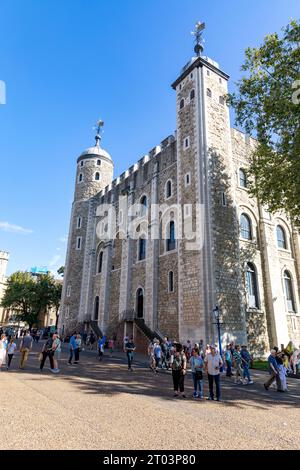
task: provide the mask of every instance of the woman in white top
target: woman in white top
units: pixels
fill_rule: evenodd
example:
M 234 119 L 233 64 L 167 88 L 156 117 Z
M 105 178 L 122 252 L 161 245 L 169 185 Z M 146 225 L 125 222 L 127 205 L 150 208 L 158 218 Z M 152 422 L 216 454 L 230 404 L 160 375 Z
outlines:
M 8 344 L 7 338 L 5 334 L 3 334 L 1 335 L 0 344 L 0 371 L 2 367 L 2 364 L 5 364 L 6 360 L 7 346 L 7 342 Z
M 10 340 L 9 344 L 8 342 L 7 352 L 8 360 L 7 367 L 7 371 L 10 367 L 10 365 L 14 355 L 15 351 L 17 347 L 17 345 L 15 342 L 14 338 L 13 337 Z

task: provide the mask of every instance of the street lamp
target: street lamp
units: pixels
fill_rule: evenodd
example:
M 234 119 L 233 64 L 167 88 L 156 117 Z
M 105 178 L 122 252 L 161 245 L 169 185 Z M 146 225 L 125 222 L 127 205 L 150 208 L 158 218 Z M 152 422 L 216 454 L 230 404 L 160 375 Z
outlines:
M 219 352 L 222 359 L 222 350 L 221 339 L 220 324 L 221 326 L 220 319 L 220 311 L 218 306 L 217 306 L 213 309 L 213 313 L 216 321 L 217 322 L 213 323 L 217 325 L 218 334 Z

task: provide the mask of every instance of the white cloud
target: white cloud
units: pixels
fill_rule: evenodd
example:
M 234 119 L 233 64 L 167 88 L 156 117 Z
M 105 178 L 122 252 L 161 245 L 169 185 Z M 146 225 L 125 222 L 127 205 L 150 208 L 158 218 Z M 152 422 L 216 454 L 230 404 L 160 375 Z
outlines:
M 56 265 L 60 259 L 61 257 L 62 256 L 57 254 L 53 256 L 51 260 L 50 260 L 48 264 L 50 268 L 51 267 L 52 267 Z
M 29 229 L 26 229 L 20 226 L 8 223 L 9 222 L 1 222 L 0 220 L 0 230 L 7 232 L 24 234 L 33 233 L 33 230 Z
M 63 243 L 66 243 L 67 241 L 67 236 L 63 236 L 62 238 L 61 236 L 59 240 Z

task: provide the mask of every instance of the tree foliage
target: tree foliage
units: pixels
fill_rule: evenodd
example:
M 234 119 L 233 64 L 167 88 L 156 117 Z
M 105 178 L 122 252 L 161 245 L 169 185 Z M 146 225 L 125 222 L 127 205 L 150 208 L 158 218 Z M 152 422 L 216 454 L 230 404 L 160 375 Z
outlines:
M 62 286 L 49 274 L 34 277 L 29 273 L 20 271 L 13 274 L 8 278 L 7 285 L 1 305 L 2 307 L 13 310 L 16 314 L 16 318 L 20 321 L 26 322 L 31 327 L 37 324 L 39 315 L 45 312 L 47 308 L 55 307 L 57 313 L 59 306 Z
M 266 205 L 271 212 L 282 210 L 286 211 L 298 227 L 300 226 L 300 59 L 300 22 L 293 20 L 283 30 L 282 38 L 276 33 L 268 35 L 261 46 L 257 48 L 248 48 L 245 53 L 246 57 L 242 69 L 246 74 L 237 84 L 237 92 L 228 96 L 228 102 L 234 107 L 236 115 L 236 124 L 240 126 L 249 134 L 257 138 L 257 146 L 252 155 L 248 174 L 251 193 L 259 198 L 260 202 Z

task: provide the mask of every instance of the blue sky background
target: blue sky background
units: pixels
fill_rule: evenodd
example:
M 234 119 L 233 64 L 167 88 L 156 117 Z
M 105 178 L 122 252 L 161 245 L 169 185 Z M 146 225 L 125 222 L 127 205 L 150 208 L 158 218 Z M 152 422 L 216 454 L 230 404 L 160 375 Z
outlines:
M 210 2 L 196 0 L 0 0 L 0 80 L 5 81 L 7 88 L 7 104 L 0 106 L 0 249 L 10 251 L 9 273 L 41 264 L 55 270 L 64 263 L 70 212 L 73 195 L 76 157 L 94 142 L 93 124 L 100 117 L 106 122 L 103 144 L 115 161 L 115 177 L 175 130 L 175 94 L 169 85 L 176 79 L 181 68 L 193 54 L 193 40 L 190 33 L 196 21 L 205 20 L 207 27 L 205 34 L 205 54 L 218 61 L 222 69 L 231 75 L 231 91 L 241 74 L 240 68 L 246 46 L 257 46 L 266 34 L 278 30 L 292 18 L 299 18 L 300 0 L 254 0 L 250 2 L 234 0 L 215 0 Z

